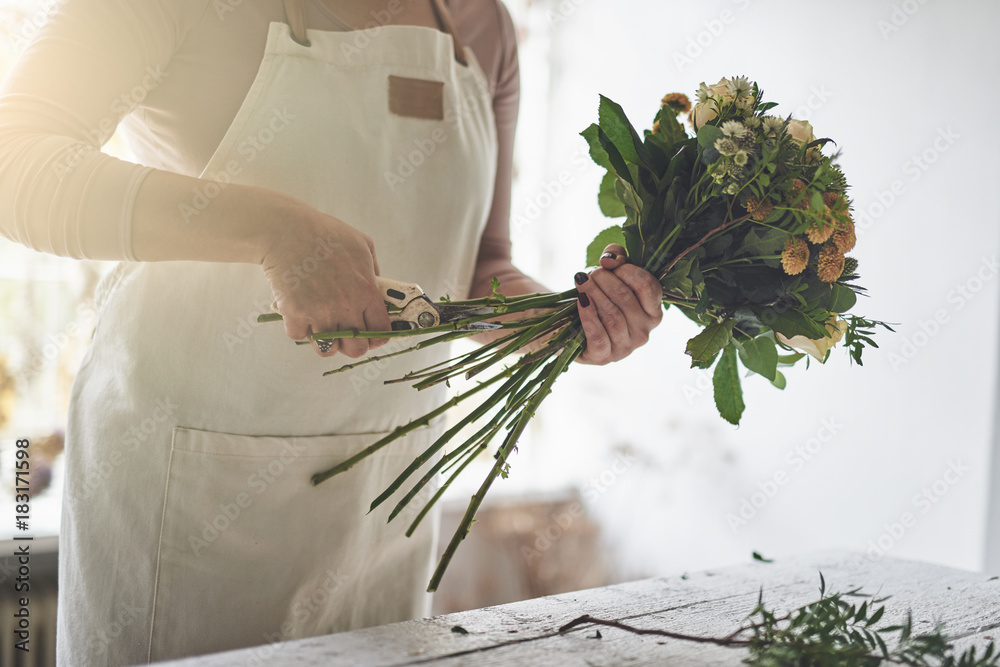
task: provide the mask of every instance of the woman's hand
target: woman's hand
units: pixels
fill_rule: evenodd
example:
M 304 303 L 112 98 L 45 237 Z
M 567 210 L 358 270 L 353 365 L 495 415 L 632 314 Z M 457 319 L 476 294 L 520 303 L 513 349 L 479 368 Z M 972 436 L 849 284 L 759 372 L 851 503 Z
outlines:
M 653 275 L 639 267 L 627 263 L 625 249 L 617 244 L 607 245 L 600 261 L 601 267 L 588 274 L 578 273 L 575 278 L 578 292 L 579 313 L 587 342 L 586 350 L 576 359 L 581 363 L 601 365 L 622 359 L 647 342 L 651 332 L 662 320 L 662 289 Z
M 314 333 L 353 329 L 388 331 L 391 326 L 385 306 L 375 281 L 379 271 L 372 239 L 339 219 L 331 217 L 303 204 L 301 208 L 293 211 L 292 219 L 281 221 L 281 227 L 265 240 L 261 252 L 261 265 L 270 283 L 278 310 L 282 315 L 287 335 L 296 340 L 304 340 Z M 333 356 L 339 352 L 354 359 L 386 343 L 386 339 L 344 338 L 328 341 L 333 344 L 324 352 L 313 340 L 312 347 L 323 357 Z

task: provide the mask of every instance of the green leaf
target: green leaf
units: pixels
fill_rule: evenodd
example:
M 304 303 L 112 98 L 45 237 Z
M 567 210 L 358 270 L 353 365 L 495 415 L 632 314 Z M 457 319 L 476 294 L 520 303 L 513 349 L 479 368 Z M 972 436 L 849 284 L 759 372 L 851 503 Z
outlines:
M 734 320 L 727 320 L 710 324 L 697 335 L 688 341 L 685 352 L 692 357 L 693 362 L 706 362 L 729 344 L 732 337 L 732 329 L 734 325 Z
M 814 340 L 826 336 L 825 328 L 798 310 L 790 309 L 780 312 L 776 309 L 770 309 L 760 314 L 760 320 L 777 332 L 789 338 L 800 335 Z
M 634 181 L 625 160 L 621 154 L 617 147 L 601 128 L 598 128 L 598 138 L 600 145 L 606 153 L 610 164 L 610 168 L 623 180 L 634 187 Z
M 660 124 L 660 134 L 667 145 L 671 145 L 679 143 L 687 139 L 688 137 L 682 124 L 678 121 L 677 112 L 668 107 L 661 107 L 661 111 L 657 115 L 656 119 Z
M 743 342 L 739 349 L 739 356 L 740 360 L 746 368 L 763 376 L 773 382 L 776 378 L 778 357 L 776 346 L 773 339 L 769 336 L 760 336 L 747 341 Z
M 604 215 L 610 218 L 624 217 L 626 214 L 625 209 L 621 201 L 616 194 L 616 183 L 619 179 L 610 169 L 605 175 L 601 183 L 598 198 L 599 207 Z
M 723 352 L 714 372 L 713 379 L 715 402 L 721 416 L 731 424 L 738 425 L 745 407 L 742 396 L 737 360 L 737 355 L 734 346 L 727 346 Z
M 600 258 L 605 248 L 608 244 L 617 243 L 625 246 L 625 238 L 621 226 L 615 225 L 604 230 L 598 234 L 588 247 L 586 253 L 586 266 L 597 266 L 600 262 Z
M 770 559 L 763 557 L 758 551 L 752 551 L 752 558 L 755 560 L 766 563 L 772 563 L 774 559 Z
M 813 211 L 819 214 L 823 213 L 825 209 L 825 205 L 821 193 L 817 192 L 813 192 L 811 199 L 810 206 Z
M 828 310 L 834 313 L 843 313 L 848 311 L 857 303 L 857 295 L 851 288 L 838 284 L 833 284 L 832 287 L 830 303 Z
M 772 385 L 780 390 L 784 390 L 786 387 L 786 380 L 784 375 L 780 371 L 776 371 L 775 377 L 772 381 Z
M 636 132 L 627 118 L 621 106 L 601 94 L 599 108 L 599 124 L 600 128 L 618 150 L 623 159 L 634 164 L 640 164 L 640 159 L 637 151 L 636 142 L 642 143 Z
M 599 129 L 597 124 L 592 124 L 580 134 L 587 140 L 590 150 L 590 155 L 596 164 L 608 170 L 613 169 L 607 153 L 601 145 L 599 138 Z
M 724 136 L 722 130 L 716 126 L 706 124 L 699 129 L 697 133 L 697 140 L 699 145 L 704 149 L 713 148 L 716 141 Z

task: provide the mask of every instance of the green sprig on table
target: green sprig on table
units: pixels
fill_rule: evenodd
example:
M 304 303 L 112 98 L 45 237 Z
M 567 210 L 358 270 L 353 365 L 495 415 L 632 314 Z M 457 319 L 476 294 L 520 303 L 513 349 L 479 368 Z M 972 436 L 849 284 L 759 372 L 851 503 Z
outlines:
M 749 650 L 749 656 L 742 662 L 755 667 L 872 667 L 885 664 L 896 664 L 917 667 L 1000 667 L 1000 657 L 992 640 L 983 650 L 972 647 L 957 653 L 939 623 L 931 632 L 913 633 L 911 614 L 900 624 L 877 627 L 887 609 L 881 604 L 889 598 L 872 598 L 859 604 L 848 602 L 848 597 L 868 597 L 856 589 L 843 593 L 827 593 L 825 581 L 821 573 L 820 599 L 783 614 L 771 610 L 765 605 L 762 590 L 747 623 L 726 637 L 718 638 L 697 636 L 657 629 L 637 628 L 617 621 L 601 620 L 585 614 L 558 629 L 562 633 L 584 625 L 599 625 L 621 629 L 636 634 L 664 636 L 668 638 Z

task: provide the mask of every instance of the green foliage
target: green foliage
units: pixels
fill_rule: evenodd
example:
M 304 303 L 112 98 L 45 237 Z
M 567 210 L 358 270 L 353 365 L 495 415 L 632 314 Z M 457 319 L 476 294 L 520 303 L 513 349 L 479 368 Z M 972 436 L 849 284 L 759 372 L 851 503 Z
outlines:
M 743 663 L 757 667 L 776 667 L 790 665 L 805 667 L 872 667 L 886 663 L 920 666 L 955 667 L 997 667 L 1000 663 L 992 641 L 981 653 L 974 647 L 956 655 L 940 626 L 929 632 L 914 634 L 910 614 L 902 624 L 877 627 L 885 612 L 884 598 L 869 598 L 860 604 L 848 602 L 847 598 L 868 597 L 857 589 L 844 593 L 826 593 L 821 574 L 820 599 L 781 616 L 768 609 L 763 601 L 763 591 L 749 617 L 751 624 L 731 636 L 733 644 L 742 644 L 742 640 L 736 638 L 745 633 L 750 635 L 746 644 L 751 654 Z
M 715 402 L 721 416 L 731 424 L 738 425 L 743 412 L 745 408 L 737 363 L 737 355 L 733 345 L 729 345 L 723 351 L 713 375 L 713 385 Z
M 872 338 L 877 327 L 881 327 L 891 332 L 896 332 L 889 324 L 876 320 L 870 320 L 854 315 L 847 317 L 848 327 L 844 337 L 845 345 L 849 350 L 852 360 L 859 365 L 863 365 L 862 354 L 866 345 L 875 348 L 879 347 Z
M 606 246 L 615 243 L 624 245 L 625 240 L 620 226 L 612 226 L 602 231 L 587 248 L 586 257 L 586 264 L 588 267 L 597 266 Z

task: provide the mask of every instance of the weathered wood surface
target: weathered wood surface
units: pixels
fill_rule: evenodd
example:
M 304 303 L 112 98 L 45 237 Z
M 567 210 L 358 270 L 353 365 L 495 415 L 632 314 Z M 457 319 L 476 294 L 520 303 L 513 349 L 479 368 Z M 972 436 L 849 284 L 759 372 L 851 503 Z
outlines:
M 582 626 L 560 635 L 558 628 L 582 615 L 620 621 L 639 628 L 654 628 L 694 635 L 722 637 L 739 627 L 756 604 L 760 588 L 770 609 L 788 610 L 819 598 L 819 572 L 825 576 L 828 591 L 845 592 L 859 587 L 865 592 L 890 597 L 884 622 L 898 622 L 912 609 L 915 631 L 928 630 L 940 621 L 959 647 L 1000 639 L 1000 581 L 996 577 L 887 557 L 873 562 L 863 554 L 829 552 L 772 563 L 759 563 L 668 578 L 657 578 L 373 628 L 166 663 L 174 667 L 220 667 L 224 665 L 298 665 L 398 667 L 423 664 L 431 667 L 583 665 L 738 665 L 746 655 L 745 651 L 600 627 L 601 639 L 596 639 L 594 626 Z M 469 632 L 463 635 L 451 631 L 456 624 Z

